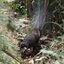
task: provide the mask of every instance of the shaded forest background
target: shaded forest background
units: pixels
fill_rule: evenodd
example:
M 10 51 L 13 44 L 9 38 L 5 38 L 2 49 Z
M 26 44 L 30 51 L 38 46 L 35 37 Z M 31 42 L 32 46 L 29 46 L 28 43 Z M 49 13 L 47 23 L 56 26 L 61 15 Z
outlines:
M 25 63 L 23 59 L 22 59 L 19 51 L 17 50 L 19 50 L 18 45 L 17 45 L 20 39 L 23 40 L 26 35 L 27 34 L 31 32 L 32 32 L 32 23 L 33 23 L 32 21 L 34 13 L 34 9 L 37 4 L 37 0 L 0 0 L 0 64 L 23 64 Z M 51 0 L 49 1 L 48 20 L 49 18 L 48 22 L 52 22 L 56 24 L 57 25 L 48 25 L 45 32 L 45 36 L 46 34 L 50 34 L 52 36 L 52 40 L 50 41 L 49 42 L 46 46 L 45 44 L 44 47 L 40 52 L 41 54 L 42 52 L 42 54 L 41 58 L 37 59 L 37 55 L 33 60 L 33 58 L 29 60 L 31 60 L 31 64 L 33 64 L 35 60 L 35 64 L 40 64 L 38 63 L 43 64 L 64 64 L 64 0 Z M 30 61 L 26 61 L 27 64 Z

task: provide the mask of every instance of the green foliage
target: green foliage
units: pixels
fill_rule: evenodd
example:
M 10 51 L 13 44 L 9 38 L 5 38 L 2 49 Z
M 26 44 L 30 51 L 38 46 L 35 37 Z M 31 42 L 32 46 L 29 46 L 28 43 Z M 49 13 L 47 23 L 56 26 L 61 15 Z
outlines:
M 21 13 L 21 16 L 26 14 L 27 11 L 25 5 L 22 1 L 20 2 L 18 2 L 17 0 L 11 3 L 9 3 L 13 10 L 19 14 L 20 15 Z
M 0 13 L 0 20 L 7 20 L 8 18 L 8 16 L 4 14 Z
M 15 48 L 13 50 L 13 45 L 11 44 L 13 44 L 11 40 L 7 35 L 8 30 L 7 32 L 7 26 L 9 22 L 8 20 L 8 16 L 5 14 L 0 13 L 0 64 L 20 64 L 10 56 L 3 52 L 2 49 L 4 49 L 12 52 Z M 15 44 L 14 43 L 14 45 L 15 45 Z
M 56 37 L 59 38 L 63 40 L 64 40 L 64 35 Z
M 14 21 L 10 23 L 11 27 L 15 28 L 15 30 L 18 30 L 22 24 L 22 22 Z
M 0 5 L 4 4 L 2 3 L 5 2 L 6 2 L 6 0 L 0 0 Z
M 14 31 L 16 31 L 18 33 L 23 34 L 23 30 L 21 26 L 23 25 L 23 22 L 21 21 L 22 22 L 18 21 L 14 21 L 10 23 L 10 27 L 14 29 Z
M 39 51 L 41 52 L 39 53 L 49 54 L 50 55 L 57 56 L 57 52 L 56 54 L 55 52 L 43 49 Z
M 52 16 L 51 19 L 53 21 L 55 21 L 59 23 L 62 23 L 62 21 L 64 18 L 64 13 L 62 13 L 64 10 L 64 6 L 63 2 L 64 2 L 63 0 L 51 0 L 50 8 L 49 11 Z M 55 17 L 54 18 L 54 16 L 55 16 Z
M 62 64 L 57 60 L 53 63 L 56 64 Z

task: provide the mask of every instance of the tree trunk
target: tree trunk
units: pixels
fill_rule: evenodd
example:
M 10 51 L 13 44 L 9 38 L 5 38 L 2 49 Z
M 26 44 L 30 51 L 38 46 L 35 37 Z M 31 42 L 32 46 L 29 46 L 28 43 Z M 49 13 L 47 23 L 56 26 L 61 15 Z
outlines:
M 27 16 L 28 18 L 32 18 L 33 14 L 32 2 L 32 0 L 27 0 Z

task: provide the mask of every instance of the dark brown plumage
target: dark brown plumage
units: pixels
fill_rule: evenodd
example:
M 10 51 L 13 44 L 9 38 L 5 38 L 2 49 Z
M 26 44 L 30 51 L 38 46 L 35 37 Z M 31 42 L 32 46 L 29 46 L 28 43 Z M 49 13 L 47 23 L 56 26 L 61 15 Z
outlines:
M 37 30 L 37 32 L 34 31 L 30 34 L 26 35 L 26 36 L 22 42 L 19 42 L 20 51 L 23 56 L 33 56 L 37 53 L 40 51 L 37 49 L 41 49 L 40 45 L 39 47 L 39 42 L 38 44 L 40 37 L 40 35 Z
M 41 36 L 43 31 L 44 26 L 46 22 L 46 18 L 47 18 L 47 7 L 48 7 L 48 0 L 46 1 L 46 0 L 38 0 L 38 3 L 40 3 L 40 4 L 37 4 L 37 7 L 36 8 L 37 10 L 36 11 L 35 14 L 36 16 L 34 17 L 34 20 L 33 20 L 34 22 L 33 22 L 33 30 L 32 33 L 26 35 L 26 36 L 22 42 L 19 42 L 20 52 L 21 52 L 23 58 L 25 58 L 26 56 L 33 56 L 38 53 L 41 48 L 42 48 L 40 47 L 39 40 Z M 38 8 L 38 9 L 37 9 Z

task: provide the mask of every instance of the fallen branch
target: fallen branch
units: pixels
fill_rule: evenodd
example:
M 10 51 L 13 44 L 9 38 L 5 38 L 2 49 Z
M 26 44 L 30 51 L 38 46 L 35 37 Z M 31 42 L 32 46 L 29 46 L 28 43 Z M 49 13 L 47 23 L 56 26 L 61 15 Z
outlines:
M 6 54 L 14 59 L 19 62 L 17 58 L 12 54 L 11 53 L 4 49 L 1 50 L 5 53 L 6 53 Z
M 18 64 L 24 63 L 25 64 L 25 62 L 23 61 L 18 60 L 15 56 L 8 51 L 4 49 L 2 49 L 3 52 L 7 54 L 7 55 L 11 57 L 18 62 L 20 63 Z

